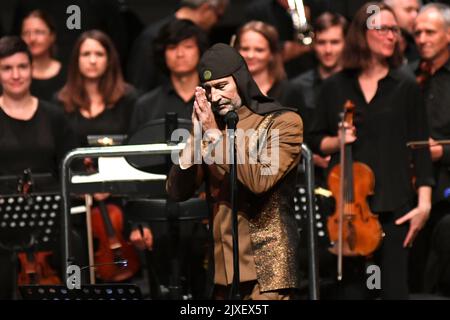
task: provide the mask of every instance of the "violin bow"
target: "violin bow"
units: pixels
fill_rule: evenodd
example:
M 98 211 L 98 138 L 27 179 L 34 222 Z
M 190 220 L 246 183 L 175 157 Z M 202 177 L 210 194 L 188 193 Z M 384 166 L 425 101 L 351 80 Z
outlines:
M 344 180 L 345 174 L 345 133 L 346 129 L 344 125 L 340 125 L 342 126 L 338 129 L 341 130 L 341 136 L 343 137 L 340 141 L 340 165 L 341 163 L 340 170 L 340 191 L 339 198 L 340 196 L 339 214 L 338 237 L 338 249 L 337 272 L 337 280 L 341 282 L 343 273 L 342 271 L 343 249 L 343 220 L 345 205 L 345 198 L 344 194 L 345 190 L 345 184 Z M 342 119 L 343 124 L 345 117 L 345 111 L 340 115 Z
M 86 227 L 87 231 L 88 249 L 89 266 L 94 266 L 95 262 L 94 257 L 94 250 L 93 235 L 92 228 L 91 211 L 93 200 L 91 195 L 86 194 L 85 196 L 86 216 Z M 90 284 L 95 284 L 96 281 L 95 276 L 95 268 L 89 268 Z
M 434 145 L 446 145 L 450 144 L 450 140 L 435 140 L 434 143 L 430 143 L 430 141 L 426 140 L 423 140 L 419 141 L 411 141 L 407 142 L 406 146 L 410 148 L 415 149 L 422 148 Z

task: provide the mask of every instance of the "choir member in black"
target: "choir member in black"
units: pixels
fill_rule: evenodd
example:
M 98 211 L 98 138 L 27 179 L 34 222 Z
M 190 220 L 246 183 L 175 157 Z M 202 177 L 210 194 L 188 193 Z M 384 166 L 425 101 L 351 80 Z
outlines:
M 128 61 L 127 70 L 127 78 L 140 92 L 146 92 L 151 90 L 167 81 L 165 75 L 158 70 L 155 60 L 159 58 L 154 56 L 153 42 L 158 35 L 163 26 L 175 19 L 186 19 L 191 21 L 205 31 L 210 31 L 219 21 L 228 6 L 229 0 L 181 0 L 179 3 L 179 8 L 171 15 L 153 23 L 147 26 L 141 34 L 136 40 L 132 47 Z
M 384 0 L 384 2 L 392 8 L 396 16 L 399 26 L 401 29 L 401 36 L 400 41 L 401 48 L 404 53 L 405 62 L 410 63 L 414 62 L 419 59 L 419 54 L 415 44 L 414 39 L 413 33 L 414 23 L 421 5 L 421 0 Z
M 55 44 L 56 38 L 56 30 L 53 22 L 49 15 L 44 12 L 39 10 L 35 10 L 28 14 L 24 19 L 22 23 L 21 35 L 22 39 L 26 42 L 33 57 L 32 74 L 33 80 L 31 86 L 31 93 L 38 98 L 49 101 L 53 99 L 54 94 L 61 89 L 65 82 L 65 74 L 62 67 L 61 62 L 55 59 L 56 48 Z
M 119 1 L 105 0 L 61 0 L 57 1 L 51 0 L 17 0 L 14 7 L 12 32 L 20 34 L 23 19 L 30 12 L 36 10 L 41 10 L 48 13 L 54 20 L 58 37 L 56 43 L 58 48 L 57 57 L 62 63 L 65 69 L 68 63 L 76 39 L 84 32 L 89 30 L 96 29 L 103 31 L 112 39 L 119 52 L 121 57 L 125 56 L 127 41 L 127 36 L 122 19 L 120 14 Z
M 380 9 L 379 13 L 372 15 L 366 9 L 375 3 L 367 3 L 357 12 L 348 31 L 343 57 L 343 71 L 327 79 L 324 84 L 317 105 L 317 111 L 310 136 L 311 146 L 317 152 L 331 155 L 330 168 L 339 162 L 340 140 L 352 145 L 353 159 L 368 165 L 374 173 L 375 181 L 374 195 L 369 198 L 370 210 L 379 216 L 385 235 L 380 246 L 375 252 L 374 258 L 381 271 L 381 297 L 385 299 L 408 299 L 407 270 L 408 247 L 412 246 L 415 237 L 427 221 L 431 207 L 431 187 L 434 183 L 432 175 L 431 157 L 428 149 L 409 150 L 406 145 L 407 141 L 428 139 L 428 129 L 423 99 L 420 90 L 412 77 L 397 68 L 402 62 L 398 41 L 400 31 L 392 11 L 389 7 L 381 3 L 376 3 Z M 368 262 L 365 257 L 353 258 L 345 257 L 344 272 L 339 288 L 340 298 L 367 298 L 366 275 L 364 264 Z M 344 138 L 339 130 L 340 115 L 347 100 L 351 100 L 356 107 L 356 117 L 354 126 L 344 123 L 347 128 Z M 416 194 L 412 182 L 411 159 L 414 167 Z
M 313 24 L 314 36 L 313 48 L 318 64 L 316 67 L 290 80 L 294 86 L 303 92 L 305 100 L 306 107 L 310 109 L 314 109 L 316 104 L 317 97 L 320 91 L 323 81 L 332 75 L 342 70 L 342 63 L 341 58 L 345 43 L 345 36 L 347 29 L 347 20 L 342 16 L 335 13 L 325 12 L 316 19 Z
M 87 135 L 127 134 L 127 132 L 136 99 L 136 92 L 132 87 L 124 82 L 121 70 L 118 54 L 110 38 L 104 33 L 98 30 L 92 30 L 84 33 L 77 40 L 70 60 L 66 84 L 57 95 L 58 102 L 62 104 L 69 120 L 79 138 L 80 144 L 84 146 L 88 146 Z
M 325 12 L 318 17 L 313 23 L 314 35 L 313 49 L 318 62 L 318 66 L 296 77 L 291 80 L 292 85 L 303 94 L 306 107 L 309 113 L 314 113 L 316 102 L 324 80 L 336 73 L 342 70 L 341 58 L 345 42 L 345 36 L 347 29 L 347 20 L 342 16 L 335 13 Z M 324 169 L 328 167 L 330 156 L 324 157 L 314 153 L 313 158 L 316 167 L 315 174 L 315 181 L 317 185 L 324 187 L 326 183 L 325 173 Z M 306 134 L 306 144 L 308 138 Z
M 179 118 L 190 119 L 192 112 L 192 108 L 194 97 L 195 87 L 199 85 L 199 81 L 197 67 L 201 54 L 207 49 L 208 45 L 207 37 L 203 30 L 188 20 L 182 20 L 174 19 L 163 27 L 155 41 L 155 57 L 158 57 L 157 61 L 158 65 L 167 75 L 170 81 L 156 88 L 140 97 L 137 102 L 132 118 L 130 128 L 132 132 L 136 130 L 150 120 L 159 119 L 165 117 L 166 112 L 176 112 Z
M 278 33 L 274 27 L 261 21 L 250 21 L 240 28 L 237 33 L 236 46 L 239 52 L 244 58 L 252 76 L 262 93 L 275 99 L 285 106 L 297 109 L 304 122 L 308 122 L 305 108 L 303 95 L 300 90 L 296 90 L 287 80 L 282 58 L 281 51 L 279 47 L 279 38 Z
M 80 146 L 88 146 L 87 136 L 94 135 L 128 134 L 130 119 L 137 96 L 133 88 L 124 81 L 117 52 L 110 38 L 104 33 L 98 30 L 92 30 L 84 33 L 80 36 L 75 44 L 69 65 L 67 82 L 58 94 L 57 99 L 63 106 L 70 123 L 77 136 Z M 148 248 L 152 246 L 152 238 L 150 230 L 146 230 L 144 236 L 147 241 Z M 109 194 L 98 194 L 93 195 L 95 199 L 100 201 L 108 198 Z M 136 228 L 133 232 L 140 232 Z
M 414 30 L 416 43 L 422 60 L 412 65 L 418 81 L 424 93 L 430 131 L 430 150 L 432 158 L 436 183 L 432 196 L 433 204 L 430 220 L 423 234 L 419 235 L 419 244 L 423 245 L 412 252 L 411 266 L 416 272 L 411 279 L 416 286 L 417 291 L 422 291 L 422 276 L 425 269 L 425 258 L 430 251 L 430 259 L 428 269 L 425 275 L 427 291 L 436 293 L 443 282 L 444 276 L 443 270 L 450 270 L 447 254 L 450 244 L 449 240 L 439 241 L 442 237 L 443 232 L 450 232 L 450 207 L 448 189 L 450 185 L 450 145 L 437 144 L 435 140 L 445 140 L 450 138 L 450 112 L 448 108 L 450 100 L 450 53 L 448 47 L 450 43 L 450 7 L 445 4 L 427 4 L 422 8 L 415 22 Z
M 32 56 L 25 42 L 18 37 L 2 37 L 0 41 L 0 83 L 3 89 L 0 99 L 0 156 L 0 176 L 9 175 L 22 176 L 24 169 L 31 169 L 31 173 L 52 173 L 56 178 L 62 158 L 69 150 L 75 146 L 75 140 L 64 117 L 62 110 L 31 95 L 30 88 L 32 77 Z M 0 299 L 11 299 L 13 277 L 13 265 L 16 261 L 10 259 L 10 253 L 0 249 Z M 4 190 L 5 186 L 1 186 L 1 194 L 16 193 L 18 189 Z

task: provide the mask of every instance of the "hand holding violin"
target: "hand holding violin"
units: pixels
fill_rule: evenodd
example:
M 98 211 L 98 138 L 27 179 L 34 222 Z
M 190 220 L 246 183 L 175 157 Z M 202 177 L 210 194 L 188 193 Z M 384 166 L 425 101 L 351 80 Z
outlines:
M 350 144 L 357 140 L 356 132 L 356 128 L 354 125 L 344 121 L 344 122 L 339 123 L 338 134 L 337 136 L 326 136 L 322 141 L 320 147 L 321 151 L 325 154 L 329 155 L 334 153 L 339 152 L 341 145 L 341 141 L 345 141 L 345 144 Z M 342 124 L 345 129 L 345 135 L 344 140 L 342 137 Z
M 347 122 L 342 122 L 339 124 L 338 137 L 339 141 L 342 141 L 342 133 L 341 129 L 343 124 L 345 128 L 345 140 L 344 138 L 345 144 L 349 144 L 354 142 L 357 139 L 356 134 L 356 129 L 354 125 Z

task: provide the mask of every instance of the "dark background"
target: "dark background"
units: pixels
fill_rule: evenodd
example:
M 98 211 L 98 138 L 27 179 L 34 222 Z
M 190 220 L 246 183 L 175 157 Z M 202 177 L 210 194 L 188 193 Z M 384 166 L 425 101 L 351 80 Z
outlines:
M 145 24 L 158 20 L 172 13 L 176 8 L 179 1 L 177 0 L 126 0 L 125 2 L 129 7 L 139 18 Z M 226 27 L 237 25 L 243 20 L 244 14 L 244 9 L 247 4 L 251 2 L 250 0 L 231 0 L 230 5 L 225 15 L 221 21 L 219 26 Z M 13 12 L 16 0 L 0 0 L 0 16 L 2 28 L 5 32 L 9 32 L 11 28 Z

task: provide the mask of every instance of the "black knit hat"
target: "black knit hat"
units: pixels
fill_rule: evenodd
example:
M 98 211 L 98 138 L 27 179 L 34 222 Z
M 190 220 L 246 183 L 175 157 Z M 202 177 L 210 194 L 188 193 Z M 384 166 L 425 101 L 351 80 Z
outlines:
M 199 63 L 198 69 L 201 82 L 205 82 L 207 81 L 214 80 L 226 77 L 231 75 L 244 65 L 246 64 L 242 56 L 233 48 L 225 44 L 218 43 L 206 51 L 202 57 Z
M 232 76 L 237 84 L 238 91 L 244 105 L 251 109 L 254 113 L 264 114 L 276 111 L 285 110 L 296 111 L 282 106 L 273 99 L 266 96 L 260 91 L 249 71 L 244 59 L 235 49 L 228 45 L 222 43 L 218 43 L 213 46 L 204 53 L 199 63 L 198 68 L 199 76 L 202 83 L 209 81 Z

